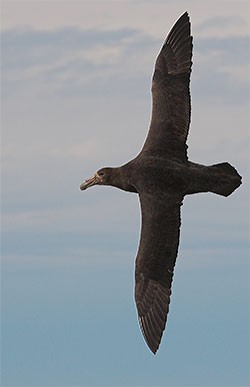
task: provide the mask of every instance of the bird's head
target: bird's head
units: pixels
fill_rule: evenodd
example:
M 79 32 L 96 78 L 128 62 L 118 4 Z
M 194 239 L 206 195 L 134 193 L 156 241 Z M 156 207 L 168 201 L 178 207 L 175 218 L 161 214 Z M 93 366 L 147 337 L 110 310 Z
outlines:
M 86 180 L 80 185 L 80 189 L 83 190 L 84 190 L 94 185 L 111 185 L 112 181 L 113 174 L 113 168 L 106 167 L 99 170 L 93 176 Z

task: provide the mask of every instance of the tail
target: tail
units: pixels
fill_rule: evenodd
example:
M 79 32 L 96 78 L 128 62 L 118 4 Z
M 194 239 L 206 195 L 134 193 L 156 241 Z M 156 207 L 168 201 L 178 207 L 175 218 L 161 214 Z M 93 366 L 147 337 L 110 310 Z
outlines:
M 237 170 L 227 162 L 222 163 L 210 166 L 210 170 L 213 182 L 211 192 L 227 197 L 228 196 L 232 193 L 241 185 L 242 181 L 241 182 L 242 177 L 238 174 Z

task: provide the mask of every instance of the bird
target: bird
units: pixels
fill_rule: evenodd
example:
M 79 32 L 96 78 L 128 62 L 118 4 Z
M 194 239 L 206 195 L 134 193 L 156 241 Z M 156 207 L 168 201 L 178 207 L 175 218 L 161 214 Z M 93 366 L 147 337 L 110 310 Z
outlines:
M 241 184 L 242 180 L 236 169 L 227 162 L 207 166 L 189 161 L 187 153 L 187 138 L 190 126 L 191 112 L 190 79 L 192 69 L 193 39 L 191 35 L 191 24 L 189 15 L 186 11 L 179 18 L 170 31 L 156 59 L 152 80 L 152 113 L 148 132 L 144 145 L 136 157 L 120 167 L 107 167 L 99 169 L 92 177 L 86 180 L 79 186 L 82 191 L 94 185 L 106 185 L 115 187 L 138 195 L 141 209 L 141 230 L 138 250 L 135 261 L 135 289 L 134 294 L 140 328 L 150 350 L 155 354 L 159 348 L 163 333 L 165 329 L 169 310 L 172 284 L 180 237 L 181 215 L 181 208 L 185 196 L 202 192 L 211 192 L 226 197 L 233 193 Z

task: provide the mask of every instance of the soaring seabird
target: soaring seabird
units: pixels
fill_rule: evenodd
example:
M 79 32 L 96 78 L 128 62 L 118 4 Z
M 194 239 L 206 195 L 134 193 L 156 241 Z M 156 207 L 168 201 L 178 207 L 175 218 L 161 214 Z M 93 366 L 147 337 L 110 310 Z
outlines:
M 190 33 L 190 23 L 189 16 L 186 11 L 177 21 L 168 35 L 156 60 L 152 83 L 152 116 L 148 134 L 142 150 L 135 158 L 124 165 L 114 168 L 103 168 L 97 171 L 94 176 L 84 182 L 80 186 L 81 191 L 93 185 L 110 185 L 139 195 L 142 217 L 140 242 L 135 265 L 135 297 L 140 327 L 146 342 L 153 353 L 158 350 L 166 323 L 170 300 L 172 281 L 179 243 L 180 227 L 180 209 L 185 195 L 203 192 L 210 192 L 227 197 L 241 184 L 241 177 L 233 166 L 226 162 L 209 166 L 199 165 L 188 160 L 186 143 L 190 122 L 191 108 L 189 87 L 192 62 L 192 37 Z

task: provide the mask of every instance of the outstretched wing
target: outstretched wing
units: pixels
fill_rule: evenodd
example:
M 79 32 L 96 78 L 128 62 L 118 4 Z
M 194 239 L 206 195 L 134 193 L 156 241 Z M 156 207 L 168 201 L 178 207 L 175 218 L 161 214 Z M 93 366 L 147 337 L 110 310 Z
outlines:
M 186 141 L 189 128 L 191 112 L 191 107 L 190 92 L 189 88 L 192 63 L 192 37 L 190 34 L 190 23 L 188 15 L 186 11 L 178 20 L 170 32 L 157 58 L 152 83 L 152 115 L 150 127 L 142 152 L 146 152 L 153 156 L 169 158 L 175 158 L 181 161 L 187 160 L 186 148 L 187 150 Z
M 141 330 L 148 345 L 152 352 L 155 354 L 159 346 L 166 323 L 170 300 L 172 278 L 178 250 L 180 227 L 180 208 L 182 204 L 183 197 L 172 195 L 165 195 L 160 198 L 144 193 L 139 195 L 141 204 L 142 220 L 141 236 L 138 253 L 136 258 L 135 279 L 135 298 Z

